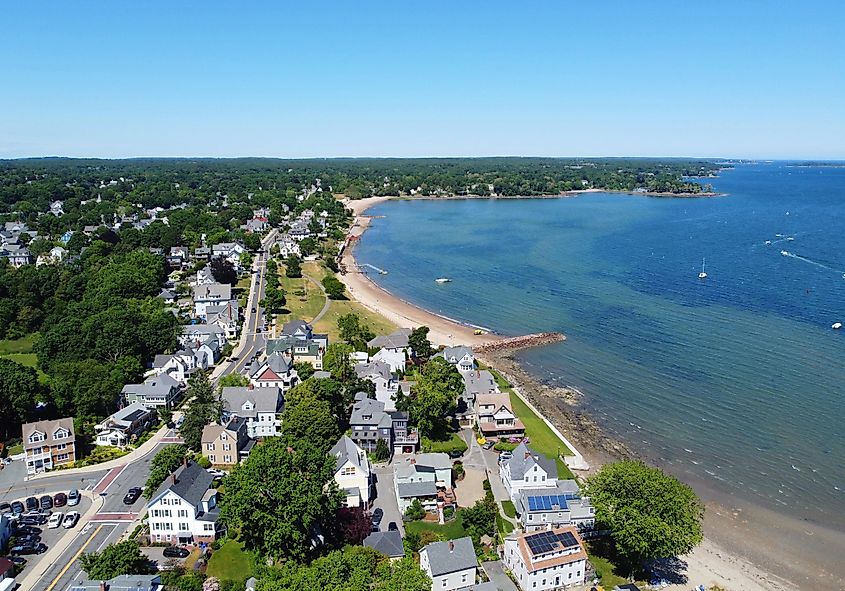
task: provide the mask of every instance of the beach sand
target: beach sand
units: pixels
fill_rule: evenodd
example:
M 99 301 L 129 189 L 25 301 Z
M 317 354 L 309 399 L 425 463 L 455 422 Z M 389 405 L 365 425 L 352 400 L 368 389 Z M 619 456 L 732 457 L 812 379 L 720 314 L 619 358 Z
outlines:
M 716 585 L 729 591 L 795 591 L 808 588 L 845 588 L 836 567 L 813 559 L 824 554 L 821 550 L 828 541 L 841 542 L 842 536 L 836 531 L 814 538 L 799 533 L 799 524 L 786 521 L 776 515 L 756 516 L 756 521 L 750 518 L 755 509 L 727 508 L 718 504 L 711 495 L 705 495 L 705 541 L 690 554 L 679 558 L 686 563 L 687 582 L 666 589 L 689 590 L 698 585 Z M 591 418 L 567 409 L 576 407 L 577 392 L 559 388 L 550 388 L 538 383 L 507 355 L 484 358 L 516 384 L 548 418 L 572 440 L 591 465 L 591 472 L 606 461 L 634 455 L 623 444 L 605 439 Z M 367 276 L 355 271 L 354 243 L 345 250 L 342 261 L 350 272 L 339 276 L 353 298 L 366 307 L 400 326 L 411 327 L 425 325 L 430 328 L 429 339 L 437 345 L 464 345 L 476 346 L 498 339 L 496 335 L 475 335 L 474 329 L 429 312 L 400 299 L 374 284 Z M 371 220 L 363 214 L 372 206 L 387 201 L 391 197 L 374 197 L 345 203 L 356 217 L 350 235 L 361 236 Z M 784 533 L 780 540 L 766 539 L 773 525 Z

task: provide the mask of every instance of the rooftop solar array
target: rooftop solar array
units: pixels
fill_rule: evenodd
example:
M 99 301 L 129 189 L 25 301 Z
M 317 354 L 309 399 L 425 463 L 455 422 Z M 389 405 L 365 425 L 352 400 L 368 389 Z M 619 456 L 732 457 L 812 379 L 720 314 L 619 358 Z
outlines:
M 134 411 L 127 416 L 124 420 L 131 422 L 133 422 L 147 414 L 147 411 L 139 409 Z
M 524 537 L 532 554 L 537 555 L 545 554 L 556 550 L 578 546 L 577 538 L 569 531 L 558 533 L 551 531 L 543 531 Z
M 568 509 L 568 505 L 567 501 L 577 498 L 577 495 L 571 494 L 563 494 L 561 495 L 553 495 L 529 496 L 527 497 L 529 511 L 551 510 L 555 506 L 559 507 L 562 510 Z

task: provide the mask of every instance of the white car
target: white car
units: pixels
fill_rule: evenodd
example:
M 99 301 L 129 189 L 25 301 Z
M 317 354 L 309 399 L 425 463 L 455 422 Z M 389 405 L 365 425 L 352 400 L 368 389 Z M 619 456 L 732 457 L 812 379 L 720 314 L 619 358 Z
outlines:
M 69 529 L 76 525 L 80 517 L 79 513 L 75 511 L 71 511 L 66 514 L 62 523 L 62 527 Z
M 64 514 L 61 512 L 54 512 L 50 517 L 47 524 L 48 528 L 49 529 L 59 528 L 62 524 Z

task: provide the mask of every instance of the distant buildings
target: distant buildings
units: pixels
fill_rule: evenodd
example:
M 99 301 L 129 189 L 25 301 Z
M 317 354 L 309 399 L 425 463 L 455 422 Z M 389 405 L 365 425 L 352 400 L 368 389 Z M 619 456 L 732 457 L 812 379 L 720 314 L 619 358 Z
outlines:
M 53 469 L 55 467 L 72 463 L 76 460 L 75 437 L 72 418 L 63 418 L 55 420 L 47 420 L 22 424 L 22 437 L 25 455 L 27 474 L 33 474 Z

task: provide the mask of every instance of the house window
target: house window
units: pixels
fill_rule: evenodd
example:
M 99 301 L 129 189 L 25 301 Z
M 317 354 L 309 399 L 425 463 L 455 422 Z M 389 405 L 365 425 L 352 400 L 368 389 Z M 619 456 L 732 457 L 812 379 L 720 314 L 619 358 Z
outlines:
M 443 578 L 445 579 L 442 579 L 442 587 L 445 588 L 446 588 L 448 583 L 448 579 L 447 578 Z
M 204 531 L 213 531 L 213 524 L 211 524 L 205 523 L 203 527 Z
M 223 444 L 223 451 L 231 451 L 231 444 L 230 444 L 226 443 L 228 444 Z
M 63 439 L 67 437 L 68 437 L 68 431 L 67 431 L 63 429 L 60 429 L 55 432 L 54 431 L 53 438 L 56 439 Z
M 180 509 L 178 512 L 178 517 L 188 517 L 188 515 L 187 510 Z
M 29 437 L 29 441 L 32 443 L 42 441 L 45 439 L 45 435 L 39 432 L 35 432 Z
M 63 450 L 67 448 L 67 444 L 66 444 L 63 443 L 56 446 L 56 450 Z
M 69 459 L 67 458 L 69 457 L 67 453 L 62 453 L 64 454 L 59 454 L 57 457 L 57 461 L 61 461 Z
M 228 438 L 226 433 L 221 433 L 220 438 L 222 440 L 226 440 Z
M 345 476 L 350 476 L 355 475 L 356 471 L 355 467 L 345 467 L 342 471 L 342 475 Z
M 461 578 L 461 583 L 466 583 L 467 581 L 467 575 L 466 573 L 462 573 Z
M 207 443 L 206 445 L 206 449 L 212 451 L 215 449 L 215 444 L 213 443 Z
M 232 461 L 231 456 L 229 455 L 224 455 L 224 463 L 231 463 Z
M 214 455 L 209 455 L 208 458 L 209 460 L 212 464 L 216 462 L 215 457 Z
M 179 524 L 179 530 L 182 531 L 189 531 L 189 527 L 187 523 L 182 522 L 180 523 Z

